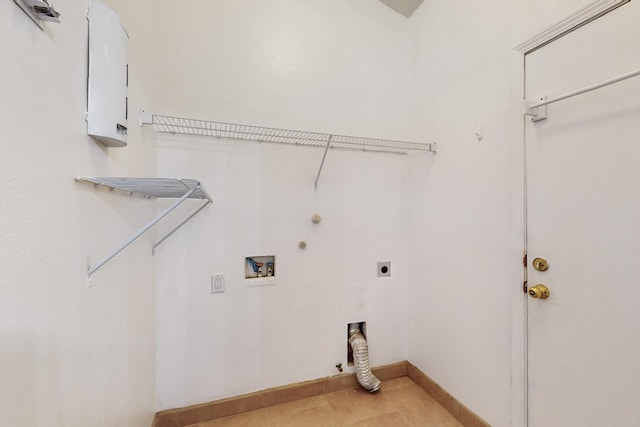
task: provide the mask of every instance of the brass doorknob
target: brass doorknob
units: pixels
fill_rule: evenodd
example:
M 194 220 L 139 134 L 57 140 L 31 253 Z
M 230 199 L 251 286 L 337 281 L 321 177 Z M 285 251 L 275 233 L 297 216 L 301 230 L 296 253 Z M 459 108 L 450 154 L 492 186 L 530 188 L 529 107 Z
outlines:
M 543 284 L 539 284 L 529 288 L 528 293 L 532 298 L 546 299 L 550 297 L 550 292 L 548 288 L 544 285 Z
M 538 258 L 533 259 L 533 266 L 536 270 L 541 271 L 546 271 L 549 269 L 549 265 L 547 260 L 543 258 Z

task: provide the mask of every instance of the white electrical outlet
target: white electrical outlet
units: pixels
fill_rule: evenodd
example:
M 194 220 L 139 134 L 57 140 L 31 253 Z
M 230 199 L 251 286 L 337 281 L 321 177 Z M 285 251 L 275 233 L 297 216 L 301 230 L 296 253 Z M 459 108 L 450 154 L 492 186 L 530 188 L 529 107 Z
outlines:
M 214 293 L 221 293 L 225 291 L 225 286 L 224 275 L 222 274 L 215 274 L 211 276 L 211 292 Z

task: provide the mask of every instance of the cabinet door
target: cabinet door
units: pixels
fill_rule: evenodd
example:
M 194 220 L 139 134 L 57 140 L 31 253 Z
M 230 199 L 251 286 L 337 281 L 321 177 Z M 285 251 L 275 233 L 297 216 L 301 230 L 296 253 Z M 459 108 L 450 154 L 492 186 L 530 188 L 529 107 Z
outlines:
M 106 146 L 117 147 L 127 146 L 128 85 L 128 36 L 120 20 L 118 14 L 97 0 L 90 0 L 88 17 L 89 21 L 89 58 L 88 103 L 87 119 L 88 125 L 88 134 Z

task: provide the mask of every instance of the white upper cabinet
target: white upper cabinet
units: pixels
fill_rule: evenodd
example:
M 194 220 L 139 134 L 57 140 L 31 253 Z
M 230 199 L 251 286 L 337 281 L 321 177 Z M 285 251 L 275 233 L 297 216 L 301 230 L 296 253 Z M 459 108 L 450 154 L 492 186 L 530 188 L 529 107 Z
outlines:
M 128 35 L 121 22 L 118 14 L 98 0 L 90 0 L 88 13 L 89 27 L 89 62 L 87 119 L 88 127 L 88 134 L 104 145 L 110 147 L 123 147 L 127 145 L 128 87 Z

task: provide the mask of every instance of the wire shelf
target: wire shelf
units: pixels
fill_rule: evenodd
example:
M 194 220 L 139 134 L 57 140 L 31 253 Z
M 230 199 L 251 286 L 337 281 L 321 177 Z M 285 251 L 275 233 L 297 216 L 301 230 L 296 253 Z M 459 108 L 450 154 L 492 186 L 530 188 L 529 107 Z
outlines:
M 197 190 L 187 197 L 192 198 L 205 199 L 211 202 L 212 200 L 205 190 L 201 185 L 199 181 L 192 179 L 149 178 L 111 177 L 78 177 L 76 180 L 83 183 L 106 187 L 112 190 L 118 190 L 126 193 L 133 194 L 147 198 L 180 198 L 191 190 L 195 189 Z
M 333 149 L 402 154 L 407 154 L 412 151 L 436 152 L 435 143 L 411 142 L 340 135 L 255 126 L 157 115 L 152 115 L 151 123 L 157 131 L 163 133 L 207 136 L 294 145 L 324 147 L 328 146 Z

